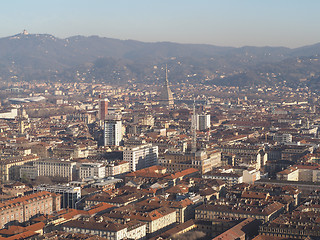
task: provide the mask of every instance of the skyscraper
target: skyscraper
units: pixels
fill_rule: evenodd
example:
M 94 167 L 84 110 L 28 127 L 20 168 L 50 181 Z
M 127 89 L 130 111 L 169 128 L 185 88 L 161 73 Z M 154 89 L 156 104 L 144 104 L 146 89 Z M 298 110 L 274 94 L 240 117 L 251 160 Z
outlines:
M 105 120 L 104 123 L 104 146 L 113 145 L 119 146 L 121 141 L 122 141 L 122 125 L 121 116 L 119 115 L 107 115 Z
M 210 115 L 208 114 L 201 114 L 203 115 L 196 114 L 196 126 L 197 130 L 203 131 L 204 130 L 210 129 Z
M 99 120 L 103 120 L 101 121 L 105 120 L 106 115 L 108 114 L 108 104 L 109 100 L 107 99 L 100 99 L 99 102 L 98 116 Z
M 167 67 L 166 65 L 166 75 L 165 84 L 162 89 L 160 97 L 160 104 L 166 106 L 172 106 L 174 103 L 173 95 L 170 88 L 168 80 Z

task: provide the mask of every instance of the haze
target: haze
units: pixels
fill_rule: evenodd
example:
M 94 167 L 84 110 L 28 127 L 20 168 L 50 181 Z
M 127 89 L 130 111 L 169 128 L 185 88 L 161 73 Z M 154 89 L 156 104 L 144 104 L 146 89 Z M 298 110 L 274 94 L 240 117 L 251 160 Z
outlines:
M 0 24 L 1 28 L 0 37 L 7 37 L 22 32 L 24 28 L 31 33 L 48 33 L 61 38 L 77 35 L 82 35 L 86 36 L 95 35 L 106 37 L 122 39 L 130 39 L 148 42 L 166 41 L 182 43 L 189 43 L 210 44 L 222 46 L 283 46 L 292 48 L 320 42 L 320 32 L 318 32 L 320 1 L 314 0 L 305 1 L 293 0 L 270 0 L 266 1 L 246 0 L 229 0 L 225 1 L 207 0 L 194 1 L 190 0 L 163 0 L 159 1 L 141 0 L 136 1 L 126 0 L 109 1 L 105 0 L 54 0 L 49 1 L 37 0 L 20 1 L 15 0 L 1 2 L 0 15 Z

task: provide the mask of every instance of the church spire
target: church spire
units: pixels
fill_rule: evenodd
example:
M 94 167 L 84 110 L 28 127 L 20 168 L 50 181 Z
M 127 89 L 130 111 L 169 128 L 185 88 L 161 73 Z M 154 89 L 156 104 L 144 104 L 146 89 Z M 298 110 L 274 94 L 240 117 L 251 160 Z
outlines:
M 167 63 L 166 66 L 166 83 L 164 83 L 168 86 L 169 85 L 168 78 Z

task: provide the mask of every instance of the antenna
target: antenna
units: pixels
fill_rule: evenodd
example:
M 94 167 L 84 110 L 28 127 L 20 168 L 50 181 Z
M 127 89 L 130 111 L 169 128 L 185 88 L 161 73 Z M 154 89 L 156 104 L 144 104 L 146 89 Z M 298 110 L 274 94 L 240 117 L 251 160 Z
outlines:
M 192 141 L 191 150 L 194 154 L 195 153 L 197 149 L 196 142 L 196 122 L 195 105 L 195 100 L 194 98 L 193 105 L 193 111 L 191 127 L 192 133 Z

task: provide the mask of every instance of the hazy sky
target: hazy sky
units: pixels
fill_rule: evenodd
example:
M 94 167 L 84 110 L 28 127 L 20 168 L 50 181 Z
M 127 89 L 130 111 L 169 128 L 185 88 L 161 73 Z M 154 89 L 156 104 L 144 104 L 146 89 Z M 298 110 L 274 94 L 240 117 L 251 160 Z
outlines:
M 279 46 L 296 47 L 320 42 L 320 0 L 1 0 L 0 11 L 0 37 L 10 36 L 18 33 L 25 29 L 30 33 L 48 33 L 61 38 L 77 35 L 96 35 L 113 38 L 138 40 L 147 42 L 166 41 L 185 43 L 204 43 L 223 46 Z

